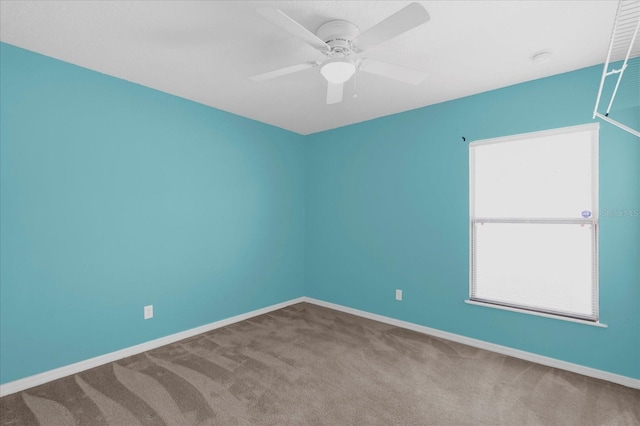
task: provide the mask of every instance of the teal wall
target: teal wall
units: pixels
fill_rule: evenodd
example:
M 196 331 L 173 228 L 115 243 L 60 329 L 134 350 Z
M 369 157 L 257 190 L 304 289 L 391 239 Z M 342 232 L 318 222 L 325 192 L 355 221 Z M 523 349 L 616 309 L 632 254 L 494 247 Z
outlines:
M 1 262 L 0 267 L 0 381 L 4 383 L 304 295 L 304 148 L 302 136 L 3 44 L 0 49 Z M 154 304 L 155 318 L 143 321 L 143 305 Z
M 474 140 L 590 123 L 602 67 L 597 66 L 308 136 L 306 156 L 306 295 L 323 300 L 510 347 L 635 378 L 640 378 L 640 216 L 602 217 L 600 223 L 600 312 L 607 329 L 466 304 L 469 272 L 468 199 L 468 143 Z M 604 122 L 600 129 L 600 210 L 640 210 L 640 140 Z M 394 289 L 403 289 L 404 301 L 395 301 Z
M 468 145 L 469 141 L 590 122 L 601 70 L 598 66 L 304 137 L 7 45 L 0 44 L 0 187 L 0 374 L 1 384 L 303 295 L 640 379 L 640 217 L 601 217 L 601 317 L 607 329 L 464 304 L 468 294 Z M 640 142 L 605 122 L 600 131 L 600 211 L 640 209 Z M 155 319 L 143 321 L 142 305 L 155 304 Z M 394 301 L 394 289 L 404 289 L 404 302 Z

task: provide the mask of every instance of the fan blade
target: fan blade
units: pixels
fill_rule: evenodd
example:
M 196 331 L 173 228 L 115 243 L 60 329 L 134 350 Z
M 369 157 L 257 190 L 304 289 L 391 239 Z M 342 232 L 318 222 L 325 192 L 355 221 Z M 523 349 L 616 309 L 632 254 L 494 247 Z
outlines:
M 290 74 L 318 66 L 316 63 L 302 63 L 272 71 L 250 77 L 251 81 L 259 82 L 271 79 Z
M 326 104 L 333 104 L 341 102 L 343 97 L 343 89 L 344 83 L 337 83 L 339 84 L 328 82 L 327 95 Z
M 265 18 L 281 28 L 317 49 L 323 52 L 327 52 L 331 49 L 325 42 L 280 10 L 271 8 L 260 8 L 256 10 Z
M 362 59 L 359 66 L 359 70 L 366 72 L 389 78 L 406 83 L 417 85 L 426 79 L 427 75 L 425 72 L 397 65 L 370 59 Z
M 420 3 L 412 3 L 369 29 L 354 39 L 352 43 L 357 51 L 362 52 L 429 21 L 430 17 L 428 13 Z

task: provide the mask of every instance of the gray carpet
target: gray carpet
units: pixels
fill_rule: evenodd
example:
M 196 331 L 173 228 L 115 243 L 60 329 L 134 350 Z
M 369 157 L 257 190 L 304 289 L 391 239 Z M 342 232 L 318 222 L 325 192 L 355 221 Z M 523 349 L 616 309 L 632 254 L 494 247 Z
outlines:
M 24 391 L 0 399 L 0 421 L 1 425 L 238 425 L 627 425 L 640 425 L 640 391 L 455 343 L 309 304 L 301 303 Z

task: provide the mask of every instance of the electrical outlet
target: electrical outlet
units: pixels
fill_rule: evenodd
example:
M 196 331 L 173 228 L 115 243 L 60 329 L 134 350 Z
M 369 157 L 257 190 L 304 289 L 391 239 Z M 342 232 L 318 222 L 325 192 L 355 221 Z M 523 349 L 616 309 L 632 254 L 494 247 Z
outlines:
M 399 301 L 402 301 L 402 290 L 396 289 L 395 292 L 395 299 Z
M 146 305 L 148 306 L 144 306 L 144 320 L 153 318 L 153 305 Z

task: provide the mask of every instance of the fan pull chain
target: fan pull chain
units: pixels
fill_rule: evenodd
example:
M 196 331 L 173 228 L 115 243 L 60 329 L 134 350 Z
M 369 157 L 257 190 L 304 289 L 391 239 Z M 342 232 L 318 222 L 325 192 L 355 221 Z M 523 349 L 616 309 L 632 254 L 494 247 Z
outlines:
M 356 99 L 357 99 L 358 95 L 357 94 L 357 79 L 358 73 L 357 71 L 354 75 L 354 91 L 353 98 Z

